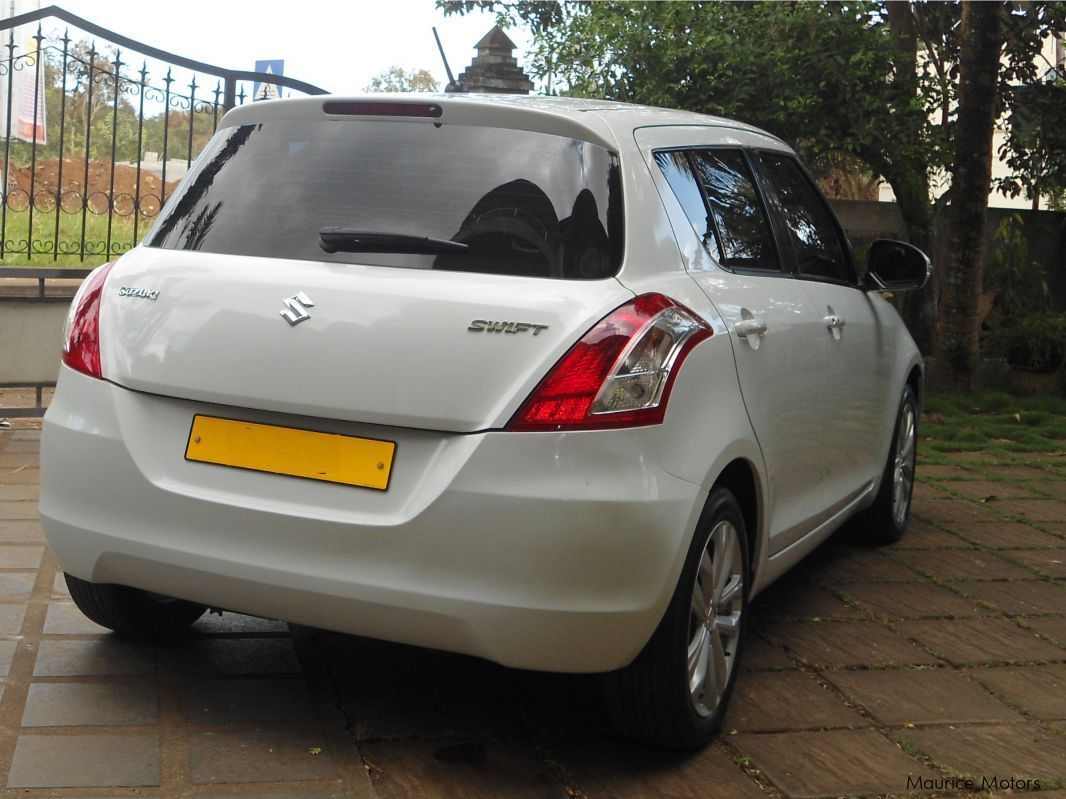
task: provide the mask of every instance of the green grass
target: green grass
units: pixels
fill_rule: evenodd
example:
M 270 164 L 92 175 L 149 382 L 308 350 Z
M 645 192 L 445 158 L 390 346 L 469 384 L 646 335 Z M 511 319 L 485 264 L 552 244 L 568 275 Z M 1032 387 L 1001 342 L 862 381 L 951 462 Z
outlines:
M 1000 392 L 985 391 L 973 394 L 931 395 L 926 398 L 921 429 L 922 449 L 929 454 L 968 451 L 986 451 L 995 453 L 1038 452 L 1066 452 L 1066 398 L 1056 396 L 1018 397 Z
M 108 217 L 106 213 L 98 214 L 88 211 L 86 215 L 85 236 L 86 248 L 98 254 L 86 255 L 83 260 L 77 255 L 62 254 L 55 259 L 51 252 L 35 253 L 29 257 L 23 252 L 5 252 L 0 261 L 1 266 L 19 266 L 89 268 L 110 260 L 105 251 L 108 233 Z M 29 226 L 29 212 L 24 210 L 18 211 L 8 208 L 3 235 L 7 247 L 24 250 Z M 82 213 L 68 213 L 64 211 L 59 214 L 60 227 L 59 232 L 60 250 L 81 249 Z M 112 219 L 111 238 L 112 258 L 134 245 L 134 225 L 132 217 L 125 217 L 115 214 Z M 32 239 L 36 242 L 35 248 L 46 247 L 50 249 L 55 238 L 55 210 L 48 212 L 34 211 Z M 143 238 L 155 219 L 141 220 L 137 226 L 137 239 Z

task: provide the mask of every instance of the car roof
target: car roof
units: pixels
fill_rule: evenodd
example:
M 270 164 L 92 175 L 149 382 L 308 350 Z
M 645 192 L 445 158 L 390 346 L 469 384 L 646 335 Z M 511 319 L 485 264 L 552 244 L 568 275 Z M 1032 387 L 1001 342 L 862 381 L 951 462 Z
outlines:
M 430 103 L 441 106 L 441 116 L 416 121 L 510 127 L 568 136 L 595 142 L 615 150 L 621 141 L 632 141 L 633 130 L 654 126 L 683 126 L 718 127 L 755 134 L 779 141 L 777 137 L 751 125 L 731 119 L 681 110 L 595 99 L 493 94 L 447 93 L 389 93 L 342 96 L 328 95 L 256 102 L 240 106 L 227 113 L 219 126 L 248 124 L 275 118 L 311 119 L 322 117 L 324 102 L 369 102 Z M 385 116 L 362 116 L 366 119 L 410 119 Z

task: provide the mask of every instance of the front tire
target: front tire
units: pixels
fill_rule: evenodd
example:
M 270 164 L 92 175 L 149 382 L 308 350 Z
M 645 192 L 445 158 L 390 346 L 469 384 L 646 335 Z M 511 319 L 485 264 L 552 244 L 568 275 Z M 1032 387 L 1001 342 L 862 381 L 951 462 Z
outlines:
M 605 676 L 608 704 L 615 727 L 622 735 L 651 744 L 678 749 L 693 749 L 705 746 L 718 731 L 736 681 L 747 608 L 750 565 L 746 530 L 742 512 L 732 492 L 718 487 L 709 495 L 675 592 L 661 622 L 646 646 L 631 665 Z
M 122 634 L 137 638 L 156 639 L 171 637 L 183 631 L 198 619 L 206 611 L 206 607 L 188 601 L 166 597 L 126 586 L 89 582 L 65 573 L 65 579 L 74 603 L 85 616 L 96 623 Z

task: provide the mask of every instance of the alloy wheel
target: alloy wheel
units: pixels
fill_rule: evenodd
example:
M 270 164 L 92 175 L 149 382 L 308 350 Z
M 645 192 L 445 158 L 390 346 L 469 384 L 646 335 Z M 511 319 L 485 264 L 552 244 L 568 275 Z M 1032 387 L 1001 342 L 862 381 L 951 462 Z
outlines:
M 724 696 L 735 662 L 743 612 L 744 588 L 743 548 L 737 528 L 730 521 L 722 520 L 714 526 L 700 561 L 692 592 L 687 660 L 689 690 L 695 710 L 703 718 L 713 714 Z

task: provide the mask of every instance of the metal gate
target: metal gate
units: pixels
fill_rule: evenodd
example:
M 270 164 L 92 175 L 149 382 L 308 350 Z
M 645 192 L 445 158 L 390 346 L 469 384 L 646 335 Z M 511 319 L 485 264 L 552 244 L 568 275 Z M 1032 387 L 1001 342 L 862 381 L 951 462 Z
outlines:
M 0 132 L 3 136 L 2 201 L 0 205 L 0 264 L 96 265 L 132 248 L 150 227 L 165 200 L 214 130 L 224 110 L 251 100 L 253 82 L 307 94 L 326 94 L 323 89 L 289 77 L 226 69 L 166 52 L 103 28 L 55 6 L 0 21 Z M 15 37 L 15 28 L 36 22 L 36 34 Z

